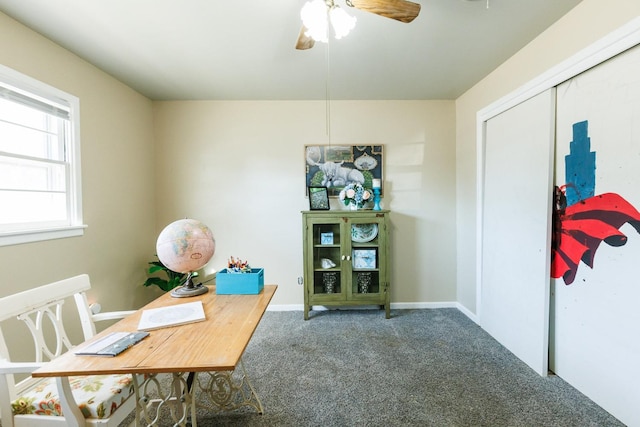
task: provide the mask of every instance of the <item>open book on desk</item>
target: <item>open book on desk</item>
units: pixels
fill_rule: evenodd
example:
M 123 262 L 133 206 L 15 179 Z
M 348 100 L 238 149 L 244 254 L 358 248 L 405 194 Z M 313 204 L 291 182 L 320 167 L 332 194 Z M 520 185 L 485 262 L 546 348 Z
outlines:
M 138 330 L 147 331 L 162 328 L 187 324 L 206 320 L 202 302 L 196 301 L 194 302 L 186 303 L 150 309 L 143 310 L 138 326 Z
M 77 355 L 108 356 L 114 357 L 136 344 L 149 335 L 149 332 L 114 332 L 87 346 L 81 348 L 73 352 Z

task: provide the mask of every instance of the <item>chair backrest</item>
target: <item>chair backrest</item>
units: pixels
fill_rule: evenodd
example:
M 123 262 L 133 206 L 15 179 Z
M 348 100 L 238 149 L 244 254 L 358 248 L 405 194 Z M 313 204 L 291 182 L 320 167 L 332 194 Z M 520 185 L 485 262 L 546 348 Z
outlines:
M 84 274 L 5 297 L 0 298 L 0 360 L 11 361 L 7 344 L 2 331 L 2 322 L 9 319 L 16 318 L 24 322 L 31 333 L 33 339 L 35 351 L 34 362 L 44 362 L 56 358 L 73 347 L 64 328 L 62 313 L 62 306 L 67 298 L 74 297 L 82 325 L 85 340 L 93 336 L 95 331 L 85 292 L 91 288 L 88 275 Z M 10 408 L 9 403 L 24 390 L 30 387 L 36 381 L 29 377 L 16 383 L 12 374 L 6 374 L 0 381 L 4 383 L 0 389 L 9 390 L 9 396 L 4 395 L 6 391 L 0 390 L 0 406 L 2 413 Z M 45 333 L 55 336 L 45 338 Z

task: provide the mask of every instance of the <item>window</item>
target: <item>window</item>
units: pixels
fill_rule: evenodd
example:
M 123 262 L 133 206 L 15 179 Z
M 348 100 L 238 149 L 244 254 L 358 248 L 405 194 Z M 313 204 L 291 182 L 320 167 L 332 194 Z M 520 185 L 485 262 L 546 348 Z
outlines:
M 81 199 L 79 142 L 79 102 L 77 98 L 0 65 L 0 246 L 81 235 L 83 233 Z

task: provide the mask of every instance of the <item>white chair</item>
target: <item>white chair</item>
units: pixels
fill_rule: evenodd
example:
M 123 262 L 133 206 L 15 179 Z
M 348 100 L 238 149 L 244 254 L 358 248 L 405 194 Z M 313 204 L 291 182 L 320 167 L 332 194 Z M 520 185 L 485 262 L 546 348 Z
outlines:
M 96 332 L 94 321 L 122 318 L 134 312 L 128 311 L 92 314 L 85 294 L 91 287 L 87 274 L 74 277 L 15 294 L 0 299 L 0 416 L 2 427 L 87 425 L 92 426 L 117 426 L 136 408 L 131 375 L 114 375 L 70 377 L 71 388 L 60 392 L 54 378 L 32 378 L 29 373 L 73 347 L 68 338 L 63 325 L 62 308 L 65 299 L 74 296 L 85 340 L 91 338 Z M 8 319 L 16 318 L 25 322 L 35 344 L 35 360 L 31 362 L 12 362 L 2 329 Z M 14 374 L 22 374 L 23 379 L 14 378 Z

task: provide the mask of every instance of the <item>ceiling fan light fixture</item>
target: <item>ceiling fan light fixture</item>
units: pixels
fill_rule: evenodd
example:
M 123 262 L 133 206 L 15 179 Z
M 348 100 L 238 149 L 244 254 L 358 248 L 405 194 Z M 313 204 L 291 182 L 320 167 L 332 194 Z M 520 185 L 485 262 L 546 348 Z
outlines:
M 357 18 L 349 15 L 345 11 L 334 4 L 333 0 L 312 0 L 306 2 L 303 6 L 300 13 L 303 25 L 306 29 L 305 36 L 310 37 L 314 40 L 327 43 L 328 39 L 329 21 L 337 40 L 347 35 L 355 26 Z
M 341 8 L 340 9 L 337 5 L 329 10 L 329 16 L 334 33 L 336 39 L 340 39 L 348 34 L 354 28 L 356 24 L 357 18 L 348 14 Z
M 311 1 L 307 1 L 303 6 L 300 13 L 303 25 L 306 29 L 305 35 L 312 38 L 316 41 L 320 41 L 326 43 L 328 40 L 327 36 L 328 30 L 328 21 L 327 17 L 328 11 L 327 6 L 324 0 L 313 0 Z

